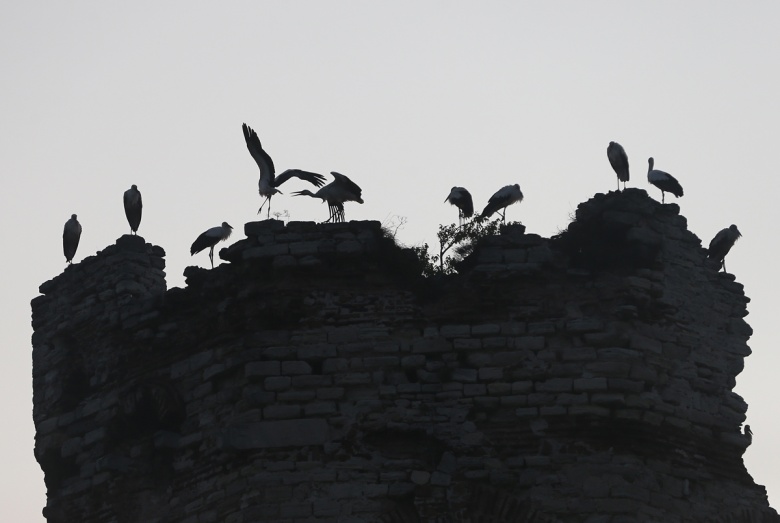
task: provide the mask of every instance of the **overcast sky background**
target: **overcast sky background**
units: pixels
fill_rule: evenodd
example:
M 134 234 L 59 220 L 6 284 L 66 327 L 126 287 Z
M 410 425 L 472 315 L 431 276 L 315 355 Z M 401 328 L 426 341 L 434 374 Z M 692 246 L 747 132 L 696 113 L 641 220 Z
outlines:
M 756 436 L 744 459 L 756 482 L 766 486 L 775 508 L 780 505 L 780 421 L 776 415 L 775 388 L 780 361 L 776 344 L 778 182 L 776 160 L 780 97 L 780 2 L 628 1 L 477 2 L 396 0 L 384 3 L 355 1 L 237 2 L 4 2 L 0 10 L 0 170 L 3 182 L 4 268 L 2 272 L 3 392 L 0 403 L 5 428 L 0 432 L 0 504 L 5 521 L 41 523 L 46 494 L 41 471 L 33 456 L 30 301 L 40 285 L 63 271 L 62 226 L 76 212 L 84 230 L 74 262 L 101 250 L 129 231 L 121 206 L 122 192 L 137 183 L 146 204 L 139 234 L 167 251 L 168 287 L 183 286 L 183 269 L 190 264 L 209 266 L 206 252 L 191 258 L 188 247 L 199 233 L 226 220 L 236 228 L 229 243 L 243 238 L 243 223 L 258 219 L 257 168 L 244 143 L 240 123 L 252 125 L 280 172 L 287 168 L 344 173 L 362 186 L 365 205 L 346 204 L 347 219 L 406 220 L 397 237 L 404 244 L 434 243 L 438 224 L 457 221 L 457 210 L 442 202 L 454 184 L 469 188 L 480 211 L 491 194 L 506 184 L 520 183 L 526 200 L 508 210 L 508 219 L 522 221 L 530 231 L 549 237 L 566 227 L 578 203 L 615 188 L 617 182 L 605 155 L 610 140 L 623 144 L 632 164 L 630 187 L 646 188 L 655 199 L 661 193 L 646 183 L 647 158 L 654 155 L 657 167 L 678 177 L 686 193 L 678 202 L 690 228 L 706 245 L 718 230 L 735 222 L 744 235 L 728 257 L 728 267 L 747 288 L 753 351 L 735 389 L 749 403 L 748 420 Z M 289 192 L 311 187 L 292 179 L 273 200 L 273 211 L 287 210 L 292 220 L 325 220 L 328 206 L 309 198 L 292 198 Z

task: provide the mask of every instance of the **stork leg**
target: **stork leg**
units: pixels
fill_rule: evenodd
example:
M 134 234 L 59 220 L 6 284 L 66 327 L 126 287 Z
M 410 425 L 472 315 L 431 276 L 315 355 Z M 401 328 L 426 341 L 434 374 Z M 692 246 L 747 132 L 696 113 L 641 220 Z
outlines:
M 267 217 L 270 218 L 270 196 L 268 196 L 263 202 L 257 213 L 259 215 L 266 204 L 268 204 L 267 213 Z
M 213 259 L 213 253 L 214 247 L 213 245 L 210 249 L 209 256 L 211 264 L 211 268 L 213 269 L 214 268 Z

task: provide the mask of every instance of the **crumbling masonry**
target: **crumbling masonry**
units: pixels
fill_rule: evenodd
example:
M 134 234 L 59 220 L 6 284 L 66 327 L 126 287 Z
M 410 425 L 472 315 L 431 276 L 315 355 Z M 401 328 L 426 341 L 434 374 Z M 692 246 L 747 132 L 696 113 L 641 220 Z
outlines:
M 527 233 L 517 224 L 482 242 L 454 277 L 421 279 L 418 259 L 385 237 L 376 221 L 324 224 L 267 221 L 245 224 L 246 237 L 219 253 L 226 262 L 213 270 L 187 268 L 187 288 L 165 289 L 163 250 L 130 235 L 45 283 L 32 303 L 36 454 L 49 489 L 45 518 L 51 523 L 450 522 L 468 523 L 627 522 L 779 522 L 762 486 L 755 485 L 741 459 L 750 439 L 740 431 L 748 405 L 732 391 L 749 350 L 746 299 L 740 284 L 706 264 L 705 252 L 674 204 L 661 205 L 636 188 L 597 196 L 580 206 L 569 229 L 551 240 Z

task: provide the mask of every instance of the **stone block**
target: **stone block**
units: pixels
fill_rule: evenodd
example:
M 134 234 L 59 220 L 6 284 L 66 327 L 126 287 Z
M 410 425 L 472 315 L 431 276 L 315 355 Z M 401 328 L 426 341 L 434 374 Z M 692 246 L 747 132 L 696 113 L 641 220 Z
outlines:
M 455 382 L 473 383 L 477 381 L 477 370 L 475 369 L 458 368 L 452 371 L 451 378 Z
M 596 318 L 578 318 L 567 320 L 565 324 L 565 330 L 568 332 L 578 334 L 601 331 L 604 327 L 603 321 Z
M 471 327 L 471 335 L 476 336 L 489 336 L 499 334 L 502 328 L 497 324 L 479 324 Z
M 606 377 L 599 377 L 597 378 L 581 378 L 573 380 L 573 391 L 604 391 L 608 390 L 608 382 Z
M 597 361 L 595 362 L 588 363 L 584 366 L 586 370 L 600 376 L 617 377 L 622 377 L 627 378 L 630 372 L 631 367 L 629 363 L 625 362 L 609 361 Z
M 573 405 L 568 408 L 569 415 L 576 416 L 587 416 L 610 417 L 610 409 L 606 407 L 595 405 Z
M 336 252 L 340 254 L 359 254 L 363 252 L 364 248 L 361 242 L 353 240 L 344 240 L 338 242 L 336 246 Z
M 264 378 L 264 386 L 267 391 L 280 391 L 289 389 L 291 382 L 291 378 L 287 376 L 272 376 Z
M 542 335 L 551 334 L 556 331 L 555 323 L 551 322 L 529 322 L 528 325 L 528 333 L 531 335 Z
M 573 390 L 573 380 L 570 378 L 552 378 L 542 382 L 536 382 L 534 385 L 535 390 L 539 392 L 569 392 Z
M 413 470 L 410 475 L 410 479 L 414 484 L 419 485 L 425 485 L 429 483 L 431 477 L 431 473 L 427 471 L 421 470 Z
M 340 399 L 344 397 L 345 391 L 344 387 L 333 387 L 329 388 L 323 388 L 317 389 L 316 394 L 317 399 L 323 400 Z
M 471 325 L 445 325 L 441 327 L 440 332 L 441 336 L 448 338 L 465 337 L 469 337 L 471 333 Z
M 297 256 L 317 254 L 319 249 L 320 241 L 300 241 L 302 242 L 290 243 L 289 246 L 289 253 L 292 255 Z
M 283 375 L 292 375 L 311 374 L 312 370 L 311 366 L 307 362 L 303 361 L 283 361 L 281 364 L 281 371 Z
M 295 256 L 289 255 L 280 255 L 274 257 L 272 262 L 272 266 L 276 269 L 282 269 L 287 268 L 294 267 L 298 265 L 298 260 Z
M 452 340 L 452 345 L 453 349 L 458 350 L 474 350 L 482 348 L 482 339 L 476 338 L 456 338 Z
M 608 392 L 596 392 L 591 395 L 591 402 L 594 404 L 614 406 L 620 406 L 626 403 L 625 397 L 622 393 Z
M 272 421 L 266 421 L 247 424 L 235 425 L 225 430 L 223 435 L 225 443 L 230 447 L 242 450 L 283 447 L 300 447 L 310 445 L 321 445 L 330 440 L 330 430 L 326 421 L 321 418 L 309 418 Z
M 507 347 L 507 338 L 503 337 L 486 337 L 482 339 L 482 348 L 492 350 L 499 348 L 503 348 Z
M 273 258 L 282 255 L 287 255 L 289 252 L 288 244 L 271 244 L 267 245 L 247 248 L 241 254 L 241 259 L 244 260 L 268 258 Z
M 248 378 L 257 377 L 276 376 L 281 374 L 281 362 L 277 361 L 260 361 L 256 362 L 250 362 L 245 365 L 245 376 Z
M 501 380 L 503 377 L 503 369 L 498 367 L 483 367 L 478 370 L 478 374 L 479 380 L 484 381 L 488 381 Z
M 322 366 L 322 374 L 330 374 L 347 371 L 349 367 L 349 361 L 344 358 L 331 358 L 324 360 Z
M 565 361 L 585 361 L 594 360 L 597 358 L 596 349 L 589 347 L 569 347 L 560 350 L 561 358 Z
M 510 344 L 513 348 L 520 350 L 530 350 L 534 351 L 543 349 L 545 346 L 545 336 L 522 336 L 513 338 Z

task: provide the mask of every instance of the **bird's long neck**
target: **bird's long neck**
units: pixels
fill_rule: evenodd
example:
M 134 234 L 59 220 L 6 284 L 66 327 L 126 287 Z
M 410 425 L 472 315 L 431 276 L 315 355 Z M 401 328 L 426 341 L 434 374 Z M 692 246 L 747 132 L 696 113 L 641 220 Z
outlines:
M 298 192 L 297 195 L 304 195 L 309 196 L 315 198 L 319 198 L 324 201 L 326 199 L 311 192 L 310 190 L 305 189 Z

